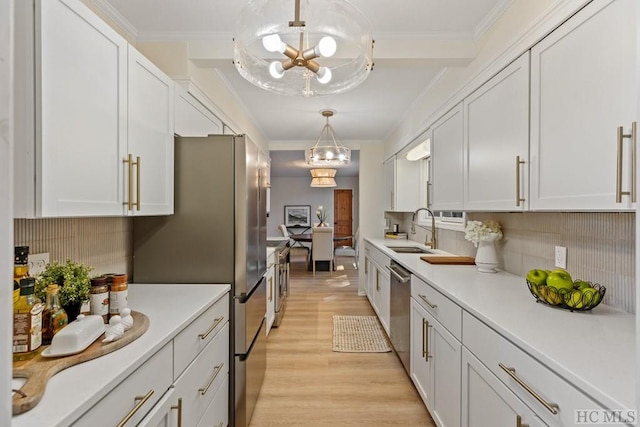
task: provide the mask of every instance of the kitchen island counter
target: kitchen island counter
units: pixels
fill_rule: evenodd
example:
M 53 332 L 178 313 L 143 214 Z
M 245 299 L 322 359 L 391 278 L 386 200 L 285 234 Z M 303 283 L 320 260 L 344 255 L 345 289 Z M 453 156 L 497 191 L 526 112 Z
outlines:
M 190 285 L 185 284 L 175 285 L 130 284 L 128 296 L 129 307 L 133 310 L 143 313 L 149 318 L 149 328 L 142 336 L 124 347 L 113 352 L 97 358 L 68 368 L 55 375 L 49 380 L 42 400 L 31 411 L 12 417 L 12 427 L 57 426 L 69 426 L 85 412 L 98 402 L 112 389 L 139 368 L 155 353 L 168 343 L 181 331 L 195 319 L 227 294 L 231 285 L 202 284 Z M 160 395 L 167 390 L 157 390 Z
M 431 285 L 464 309 L 563 378 L 607 408 L 613 410 L 635 408 L 635 380 L 636 376 L 635 359 L 635 316 L 602 304 L 590 311 L 574 312 L 537 303 L 527 287 L 524 277 L 501 271 L 494 273 L 480 273 L 475 266 L 443 265 L 432 265 L 420 259 L 421 254 L 402 254 L 394 251 L 387 246 L 423 246 L 414 241 L 377 238 L 365 238 L 369 243 Z

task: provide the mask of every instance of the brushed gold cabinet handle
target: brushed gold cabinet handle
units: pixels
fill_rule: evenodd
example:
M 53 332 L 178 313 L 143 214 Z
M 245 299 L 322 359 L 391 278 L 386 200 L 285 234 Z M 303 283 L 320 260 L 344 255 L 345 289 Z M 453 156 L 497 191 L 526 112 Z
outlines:
M 516 156 L 516 161 L 515 165 L 516 169 L 516 206 L 519 207 L 521 203 L 525 201 L 525 200 L 526 199 L 521 197 L 521 189 L 520 166 L 525 164 L 525 160 L 520 160 L 520 156 Z
M 273 279 L 271 276 L 269 280 L 270 286 L 269 301 L 272 301 L 273 299 Z
M 171 406 L 170 410 L 171 409 L 173 409 L 177 410 L 177 427 L 182 427 L 182 398 L 180 398 L 179 397 L 177 406 Z
M 631 137 L 631 150 L 632 164 L 631 187 L 631 194 L 632 202 L 636 203 L 637 199 L 636 194 L 637 168 L 637 122 L 632 122 Z
M 623 150 L 623 140 L 625 136 L 622 125 L 617 128 L 617 150 L 616 185 L 616 203 L 621 203 L 623 194 L 622 187 L 622 168 L 623 164 L 622 160 Z
M 206 339 L 210 334 L 220 323 L 224 318 L 224 316 L 217 318 L 214 319 L 214 322 L 210 329 L 208 330 L 203 334 L 199 334 L 198 337 L 202 340 Z
M 517 415 L 516 422 L 516 427 L 529 427 L 529 424 L 523 423 L 522 424 L 522 419 L 520 415 Z
M 431 309 L 436 310 L 437 310 L 437 305 L 432 303 L 427 299 L 425 295 L 418 294 L 420 295 L 418 295 Z
M 555 403 L 550 403 L 545 400 L 534 390 L 521 379 L 516 375 L 516 369 L 514 368 L 508 367 L 502 363 L 499 363 L 498 366 L 503 370 L 515 381 L 521 386 L 540 403 L 550 412 L 554 415 L 558 413 L 559 406 Z
M 428 359 L 432 358 L 432 355 L 429 354 L 428 335 L 429 334 L 428 330 L 431 326 L 427 320 L 423 319 L 424 324 L 426 324 L 425 333 L 425 359 L 428 363 Z
M 425 342 L 426 344 L 426 332 L 427 322 L 424 318 L 423 320 L 422 325 L 422 356 L 426 361 L 427 352 Z
M 128 154 L 127 160 L 126 158 L 122 162 L 128 164 L 127 178 L 128 180 L 128 188 L 127 201 L 122 203 L 127 206 L 127 210 L 133 210 L 133 202 L 132 198 L 133 188 L 133 183 L 132 179 L 133 171 L 133 158 L 132 154 Z
M 140 158 L 138 155 L 134 164 L 136 165 L 136 210 L 140 212 L 140 187 L 141 189 L 140 179 L 141 173 Z
M 153 395 L 154 391 L 153 389 L 150 389 L 145 396 L 136 396 L 134 400 L 138 402 L 134 407 L 117 425 L 117 427 L 123 427 L 135 414 L 149 399 Z
M 634 204 L 637 199 L 636 194 L 637 160 L 637 122 L 632 122 L 630 134 L 625 134 L 622 126 L 617 127 L 617 149 L 616 188 L 616 203 L 622 203 L 622 196 L 626 195 L 631 196 L 631 200 Z M 623 140 L 627 138 L 631 140 L 631 158 L 632 162 L 631 171 L 631 178 L 630 191 L 623 191 L 622 186 L 623 164 Z
M 222 364 L 215 366 L 213 375 L 205 387 L 203 388 L 198 389 L 198 390 L 203 397 L 205 395 L 217 376 L 220 372 L 222 369 L 224 365 L 224 363 L 220 363 Z

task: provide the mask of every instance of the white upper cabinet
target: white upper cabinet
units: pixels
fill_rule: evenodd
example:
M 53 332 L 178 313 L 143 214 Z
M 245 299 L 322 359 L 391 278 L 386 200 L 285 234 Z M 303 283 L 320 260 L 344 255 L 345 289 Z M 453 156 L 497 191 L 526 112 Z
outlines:
M 465 141 L 464 148 L 464 208 L 468 211 L 478 210 L 511 211 L 527 209 L 529 134 L 529 53 L 528 51 L 464 100 Z
M 401 154 L 395 155 L 384 163 L 385 191 L 385 210 L 389 211 L 408 212 L 412 212 L 418 209 L 420 200 L 420 185 L 421 175 L 420 162 L 406 160 L 405 155 Z
M 174 84 L 172 80 L 132 46 L 129 46 L 128 79 L 128 152 L 134 164 L 130 166 L 128 155 L 125 165 L 126 200 L 125 213 L 132 215 L 153 215 L 172 214 L 174 197 Z
M 595 0 L 531 49 L 531 161 L 530 210 L 627 210 L 636 207 L 631 196 L 624 194 L 617 203 L 616 192 L 631 192 L 631 169 L 634 163 L 631 157 L 631 138 L 622 138 L 621 149 L 617 140 L 617 128 L 621 126 L 624 134 L 629 134 L 637 112 L 636 107 L 638 88 L 636 82 L 637 59 L 636 34 L 638 24 L 635 9 L 637 0 Z
M 180 87 L 176 86 L 175 99 L 175 133 L 181 136 L 204 136 L 216 134 L 223 134 L 223 124 L 219 119 L 192 95 Z
M 139 214 L 171 213 L 173 208 L 173 83 L 132 49 L 123 38 L 78 0 L 16 1 L 16 83 L 16 143 L 14 164 L 15 188 L 14 213 L 16 218 L 50 217 L 119 216 L 128 214 L 129 178 L 133 177 L 133 193 L 140 187 L 142 203 Z M 131 170 L 125 161 L 130 153 L 134 160 L 140 155 L 141 163 Z
M 464 142 L 463 135 L 463 106 L 461 102 L 432 125 L 431 154 L 431 204 L 433 210 L 463 210 L 463 146 Z

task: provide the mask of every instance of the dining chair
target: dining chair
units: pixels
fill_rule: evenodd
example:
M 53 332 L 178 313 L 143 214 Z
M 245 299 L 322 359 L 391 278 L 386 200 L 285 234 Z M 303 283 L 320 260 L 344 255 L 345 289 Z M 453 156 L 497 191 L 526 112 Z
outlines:
M 358 244 L 359 236 L 359 227 L 358 227 L 353 237 L 351 246 L 340 246 L 336 248 L 334 252 L 335 256 L 350 256 L 354 258 L 353 264 L 356 270 L 359 268 L 358 261 L 359 263 L 359 242 Z
M 316 265 L 316 261 L 329 261 L 329 268 L 331 276 L 334 268 L 334 250 L 333 235 L 334 231 L 333 227 L 313 227 L 312 242 L 311 254 L 313 267 L 313 274 L 315 277 Z
M 283 237 L 288 238 L 289 240 L 289 247 L 291 248 L 295 247 L 299 247 L 303 249 L 307 252 L 307 262 L 308 260 L 310 248 L 306 246 L 300 242 L 294 240 L 290 238 L 291 234 L 288 231 L 288 230 L 284 224 L 279 224 L 278 227 Z

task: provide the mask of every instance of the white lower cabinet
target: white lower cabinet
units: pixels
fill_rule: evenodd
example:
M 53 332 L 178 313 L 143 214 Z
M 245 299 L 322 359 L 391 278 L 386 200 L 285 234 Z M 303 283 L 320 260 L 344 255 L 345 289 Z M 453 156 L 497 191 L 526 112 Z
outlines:
M 388 336 L 390 332 L 390 278 L 389 273 L 385 266 L 389 266 L 390 262 L 390 258 L 374 247 L 365 242 L 365 290 L 368 298 L 382 325 Z
M 229 385 L 228 374 L 219 389 L 215 394 L 213 400 L 209 406 L 198 424 L 198 427 L 224 427 L 228 425 L 229 397 L 228 389 Z
M 275 254 L 273 251 L 267 258 L 267 270 L 264 276 L 266 281 L 267 288 L 266 309 L 266 335 L 268 335 L 275 320 L 275 294 L 276 290 L 275 275 Z
M 411 302 L 411 344 L 410 366 L 411 378 L 435 422 L 440 427 L 457 427 L 461 426 L 460 411 L 460 387 L 461 343 L 449 332 L 418 302 L 412 297 Z
M 462 425 L 468 427 L 507 426 L 520 427 L 539 427 L 546 426 L 526 405 L 485 367 L 478 359 L 465 348 L 462 348 Z

